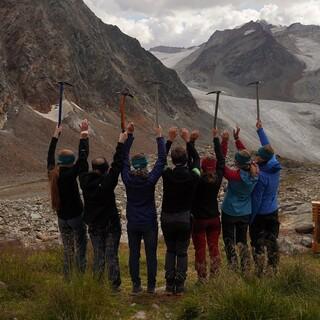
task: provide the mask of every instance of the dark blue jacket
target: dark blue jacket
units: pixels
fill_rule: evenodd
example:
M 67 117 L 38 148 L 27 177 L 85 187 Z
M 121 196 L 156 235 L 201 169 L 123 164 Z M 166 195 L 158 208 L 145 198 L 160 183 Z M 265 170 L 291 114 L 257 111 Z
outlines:
M 281 165 L 274 155 L 269 161 L 265 163 L 259 164 L 260 171 L 259 178 L 258 182 L 252 194 L 252 211 L 253 215 L 252 219 L 256 215 L 267 215 L 275 212 L 278 208 L 278 202 L 277 198 L 279 185 L 280 181 L 280 177 Z M 262 146 L 270 144 L 268 139 L 262 127 L 257 132 Z
M 153 226 L 157 225 L 157 214 L 155 200 L 155 186 L 162 174 L 166 163 L 166 151 L 164 137 L 157 138 L 158 152 L 158 158 L 153 169 L 146 178 L 133 175 L 130 169 L 129 154 L 134 139 L 132 134 L 129 134 L 124 146 L 124 161 L 121 176 L 126 188 L 127 200 L 127 213 L 128 229 L 131 226 Z

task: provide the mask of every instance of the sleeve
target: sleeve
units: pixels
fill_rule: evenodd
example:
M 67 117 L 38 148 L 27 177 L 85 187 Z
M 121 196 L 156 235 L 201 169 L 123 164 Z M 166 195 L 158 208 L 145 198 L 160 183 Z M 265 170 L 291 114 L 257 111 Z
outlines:
M 240 170 L 235 170 L 228 168 L 230 167 L 225 166 L 224 169 L 224 177 L 229 181 L 241 181 L 241 179 Z
M 158 139 L 157 137 L 158 153 L 158 158 L 156 162 L 154 167 L 150 173 L 148 179 L 151 184 L 156 184 L 159 179 L 161 176 L 165 167 L 166 163 L 167 156 L 166 155 L 166 149 L 165 142 L 163 137 L 159 137 Z
M 168 140 L 166 142 L 166 154 L 168 155 L 170 151 L 172 145 L 172 141 Z
M 55 152 L 58 141 L 58 139 L 53 137 L 51 140 L 49 147 L 47 158 L 47 169 L 48 171 L 52 170 L 55 166 Z
M 123 165 L 121 173 L 121 177 L 125 185 L 126 184 L 129 182 L 130 178 L 130 165 L 129 158 L 130 150 L 132 146 L 134 139 L 133 134 L 128 134 L 128 138 L 124 144 L 123 149 L 123 155 L 122 153 L 123 159 Z
M 269 145 L 270 143 L 268 138 L 263 128 L 259 128 L 257 131 L 257 133 L 258 135 L 262 146 Z
M 200 176 L 200 158 L 198 153 L 194 145 L 194 143 L 190 142 L 188 142 L 187 145 L 187 149 L 188 157 L 190 160 L 188 161 L 189 169 L 193 172 L 199 176 Z
M 236 147 L 238 151 L 240 151 L 246 149 L 246 147 L 243 142 L 239 139 L 238 138 L 235 142 Z
M 227 157 L 228 149 L 228 140 L 226 139 L 222 139 L 221 145 L 222 153 L 225 158 Z
M 217 161 L 216 166 L 216 172 L 218 177 L 221 182 L 222 179 L 224 174 L 225 160 L 225 159 L 222 148 L 221 149 L 220 141 L 218 137 L 217 137 L 213 139 L 214 149 L 216 156 Z
M 260 176 L 258 181 L 256 185 L 252 194 L 252 214 L 250 220 L 250 222 L 251 224 L 254 220 L 256 215 L 259 213 L 261 206 L 263 195 L 266 187 L 263 180 L 261 176 Z
M 73 172 L 75 176 L 77 176 L 86 172 L 88 172 L 89 168 L 89 166 L 87 160 L 87 159 L 89 155 L 89 139 L 87 138 L 83 139 L 80 139 L 79 145 L 78 158 L 73 168 L 74 172 Z
M 109 177 L 111 178 L 112 184 L 115 187 L 117 185 L 119 176 L 123 167 L 123 160 L 124 162 L 123 154 L 124 144 L 122 143 L 118 143 L 116 149 L 116 151 L 113 157 L 113 161 L 109 172 Z

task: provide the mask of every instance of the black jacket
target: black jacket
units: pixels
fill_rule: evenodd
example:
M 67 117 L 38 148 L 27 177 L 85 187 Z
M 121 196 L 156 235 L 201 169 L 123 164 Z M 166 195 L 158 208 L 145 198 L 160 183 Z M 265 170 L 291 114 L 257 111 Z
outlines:
M 58 186 L 59 190 L 60 202 L 60 207 L 57 213 L 58 217 L 65 220 L 71 219 L 82 215 L 83 211 L 83 204 L 80 195 L 77 180 L 79 173 L 79 162 L 84 158 L 85 160 L 88 156 L 89 150 L 89 146 L 88 139 L 80 139 L 79 148 L 79 155 L 78 159 L 75 164 L 71 167 L 60 167 L 59 172 Z M 52 138 L 49 148 L 47 162 L 47 167 L 49 174 L 55 167 L 55 152 L 58 140 L 57 138 Z
M 114 189 L 116 188 L 119 175 L 122 169 L 123 161 L 122 153 L 123 151 L 123 144 L 118 142 L 111 167 L 107 174 L 102 175 L 96 172 L 88 172 L 88 163 L 86 159 L 82 159 L 80 163 L 80 185 L 83 191 L 84 203 L 84 220 L 89 225 L 102 227 L 109 226 L 119 226 L 120 220 L 116 205 Z
M 196 192 L 193 204 L 192 213 L 195 219 L 208 219 L 216 217 L 220 215 L 218 205 L 218 200 L 217 200 L 223 177 L 225 164 L 225 159 L 222 153 L 221 147 L 220 143 L 219 138 L 214 138 L 213 142 L 217 161 L 216 166 L 215 180 L 213 182 L 209 182 L 207 176 L 201 176 Z
M 194 196 L 200 177 L 200 159 L 198 154 L 192 143 L 187 143 L 187 151 L 189 160 L 188 162 L 188 166 L 171 168 L 167 168 L 163 173 L 163 193 L 162 212 L 166 214 L 191 211 Z M 171 142 L 167 140 L 167 154 L 169 151 L 171 146 Z

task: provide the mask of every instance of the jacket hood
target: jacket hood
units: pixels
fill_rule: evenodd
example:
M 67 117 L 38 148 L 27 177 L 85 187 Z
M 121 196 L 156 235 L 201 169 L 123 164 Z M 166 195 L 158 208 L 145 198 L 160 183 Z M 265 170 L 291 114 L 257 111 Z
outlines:
M 267 163 L 262 163 L 264 164 L 259 165 L 260 170 L 264 172 L 271 173 L 275 173 L 281 170 L 282 169 L 281 165 L 274 155 Z

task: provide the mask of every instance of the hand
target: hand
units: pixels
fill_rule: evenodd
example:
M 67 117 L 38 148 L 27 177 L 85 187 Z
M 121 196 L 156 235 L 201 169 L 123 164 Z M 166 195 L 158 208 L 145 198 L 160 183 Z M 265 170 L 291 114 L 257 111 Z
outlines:
M 157 137 L 162 137 L 162 131 L 163 131 L 161 126 L 159 124 L 159 126 L 155 128 L 155 130 Z
M 200 134 L 198 130 L 193 130 L 191 133 L 190 137 L 190 141 L 194 141 L 193 142 L 197 140 L 199 138 Z
M 262 126 L 262 121 L 260 120 L 258 120 L 256 124 L 256 128 L 259 129 L 260 129 L 264 126 Z
M 87 131 L 89 130 L 89 123 L 87 119 L 84 119 L 79 126 L 80 130 L 80 132 Z
M 62 132 L 62 126 L 56 126 L 53 136 L 53 137 L 58 139 L 60 135 Z
M 87 139 L 89 134 L 89 124 L 87 119 L 84 119 L 79 126 L 80 130 L 80 138 L 83 139 Z
M 255 177 L 259 175 L 259 169 L 258 165 L 254 162 L 252 162 L 250 166 L 250 172 L 251 176 Z
M 121 133 L 120 133 L 118 142 L 120 143 L 124 143 L 127 139 L 128 138 L 128 134 L 126 130 L 125 132 Z
M 175 140 L 178 135 L 179 131 L 178 133 L 178 128 L 176 127 L 172 127 L 169 129 L 168 136 L 169 134 L 169 139 L 172 143 Z
M 212 132 L 214 138 L 218 137 L 218 133 L 219 133 L 218 129 L 214 128 L 213 127 Z
M 240 131 L 240 127 L 238 126 L 237 125 L 236 129 L 233 130 L 233 135 L 235 140 L 238 140 L 239 138 Z
M 227 141 L 229 140 L 229 136 L 230 136 L 228 131 L 226 130 L 224 130 L 221 135 L 222 140 Z
M 187 143 L 190 142 L 190 133 L 188 129 L 184 128 L 182 130 L 181 128 L 180 134 L 181 138 Z
M 132 122 L 130 122 L 127 127 L 127 133 L 129 134 L 133 134 L 134 130 L 134 123 Z

